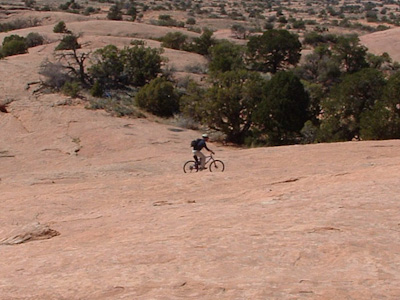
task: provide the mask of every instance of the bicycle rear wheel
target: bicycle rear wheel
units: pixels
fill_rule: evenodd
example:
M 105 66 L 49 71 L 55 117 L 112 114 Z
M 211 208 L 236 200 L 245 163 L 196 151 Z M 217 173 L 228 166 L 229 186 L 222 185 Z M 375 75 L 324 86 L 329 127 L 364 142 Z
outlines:
M 210 164 L 209 169 L 210 167 L 210 172 L 223 172 L 225 168 L 224 163 L 220 160 L 215 160 Z
M 184 173 L 187 173 L 198 172 L 198 167 L 196 166 L 196 162 L 193 160 L 189 160 L 191 161 L 188 161 L 184 164 L 183 169 Z

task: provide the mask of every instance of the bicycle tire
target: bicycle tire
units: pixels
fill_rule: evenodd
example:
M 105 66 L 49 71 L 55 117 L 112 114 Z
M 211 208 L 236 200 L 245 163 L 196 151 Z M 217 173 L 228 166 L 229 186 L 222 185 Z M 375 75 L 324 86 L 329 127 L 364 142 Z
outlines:
M 191 173 L 198 172 L 198 168 L 196 166 L 196 162 L 194 160 L 190 160 L 188 161 L 184 164 L 183 169 L 184 173 Z
M 225 168 L 224 163 L 220 160 L 215 160 L 210 164 L 209 168 L 211 173 L 212 172 L 223 172 Z

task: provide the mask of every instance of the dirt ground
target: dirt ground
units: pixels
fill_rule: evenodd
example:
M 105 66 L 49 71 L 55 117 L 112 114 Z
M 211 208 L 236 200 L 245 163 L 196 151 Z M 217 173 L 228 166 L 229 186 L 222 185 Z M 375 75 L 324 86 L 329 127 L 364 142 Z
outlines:
M 146 119 L 115 118 L 102 111 L 86 110 L 83 102 L 71 106 L 61 105 L 68 100 L 60 94 L 32 95 L 32 88 L 26 89 L 27 82 L 41 79 L 37 72 L 41 62 L 52 53 L 55 43 L 30 49 L 29 54 L 11 57 L 0 61 L 0 101 L 9 102 L 8 113 L 0 113 L 0 299 L 324 299 L 400 299 L 400 187 L 399 183 L 400 145 L 399 140 L 303 145 L 249 149 L 227 147 L 212 141 L 209 146 L 227 166 L 223 174 L 206 171 L 193 174 L 183 174 L 182 164 L 191 157 L 189 142 L 201 133 Z M 100 35 L 100 24 L 94 25 L 91 20 L 66 25 L 71 27 L 90 28 L 83 36 L 92 45 L 100 46 L 117 37 Z M 202 57 L 194 56 L 184 60 L 181 52 L 171 50 L 167 54 L 178 69 Z M 38 29 L 56 39 L 51 33 L 52 25 Z M 121 28 L 113 27 L 113 32 L 124 32 Z M 378 41 L 377 34 L 369 42 Z M 121 46 L 127 40 L 120 38 Z

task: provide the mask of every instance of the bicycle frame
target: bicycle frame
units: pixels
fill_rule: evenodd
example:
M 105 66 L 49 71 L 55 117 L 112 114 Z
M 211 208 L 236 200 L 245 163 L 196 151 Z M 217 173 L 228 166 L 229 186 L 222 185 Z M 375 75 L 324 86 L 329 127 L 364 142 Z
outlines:
M 212 155 L 212 154 L 208 156 L 205 156 L 205 165 L 204 163 L 205 167 L 210 161 L 214 161 L 214 159 Z M 200 159 L 195 155 L 194 154 L 196 164 L 197 166 L 200 165 Z
M 210 161 L 214 161 L 214 159 L 212 155 L 208 155 L 210 156 L 206 156 L 205 159 L 205 165 L 207 165 Z
M 205 160 L 204 165 L 205 167 L 207 165 L 210 172 L 223 172 L 225 168 L 224 163 L 220 160 L 214 159 L 212 154 L 208 156 L 205 156 Z M 194 169 L 195 173 L 196 172 L 201 168 L 199 168 L 200 164 L 199 159 L 195 156 L 194 155 L 195 160 L 190 160 L 184 163 L 183 169 L 185 173 L 192 173 Z

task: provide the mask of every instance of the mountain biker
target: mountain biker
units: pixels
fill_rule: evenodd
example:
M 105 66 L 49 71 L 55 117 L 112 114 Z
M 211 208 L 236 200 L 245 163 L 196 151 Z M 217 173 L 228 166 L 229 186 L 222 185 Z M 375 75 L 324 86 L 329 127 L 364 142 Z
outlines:
M 198 162 L 198 157 L 200 160 L 200 166 L 199 170 L 203 170 L 206 169 L 205 164 L 206 156 L 200 151 L 204 148 L 213 154 L 215 154 L 213 151 L 208 148 L 206 142 L 208 142 L 209 138 L 207 134 L 202 134 L 202 139 L 198 139 L 198 140 L 192 151 L 193 153 L 194 159 L 195 157 L 196 162 Z

